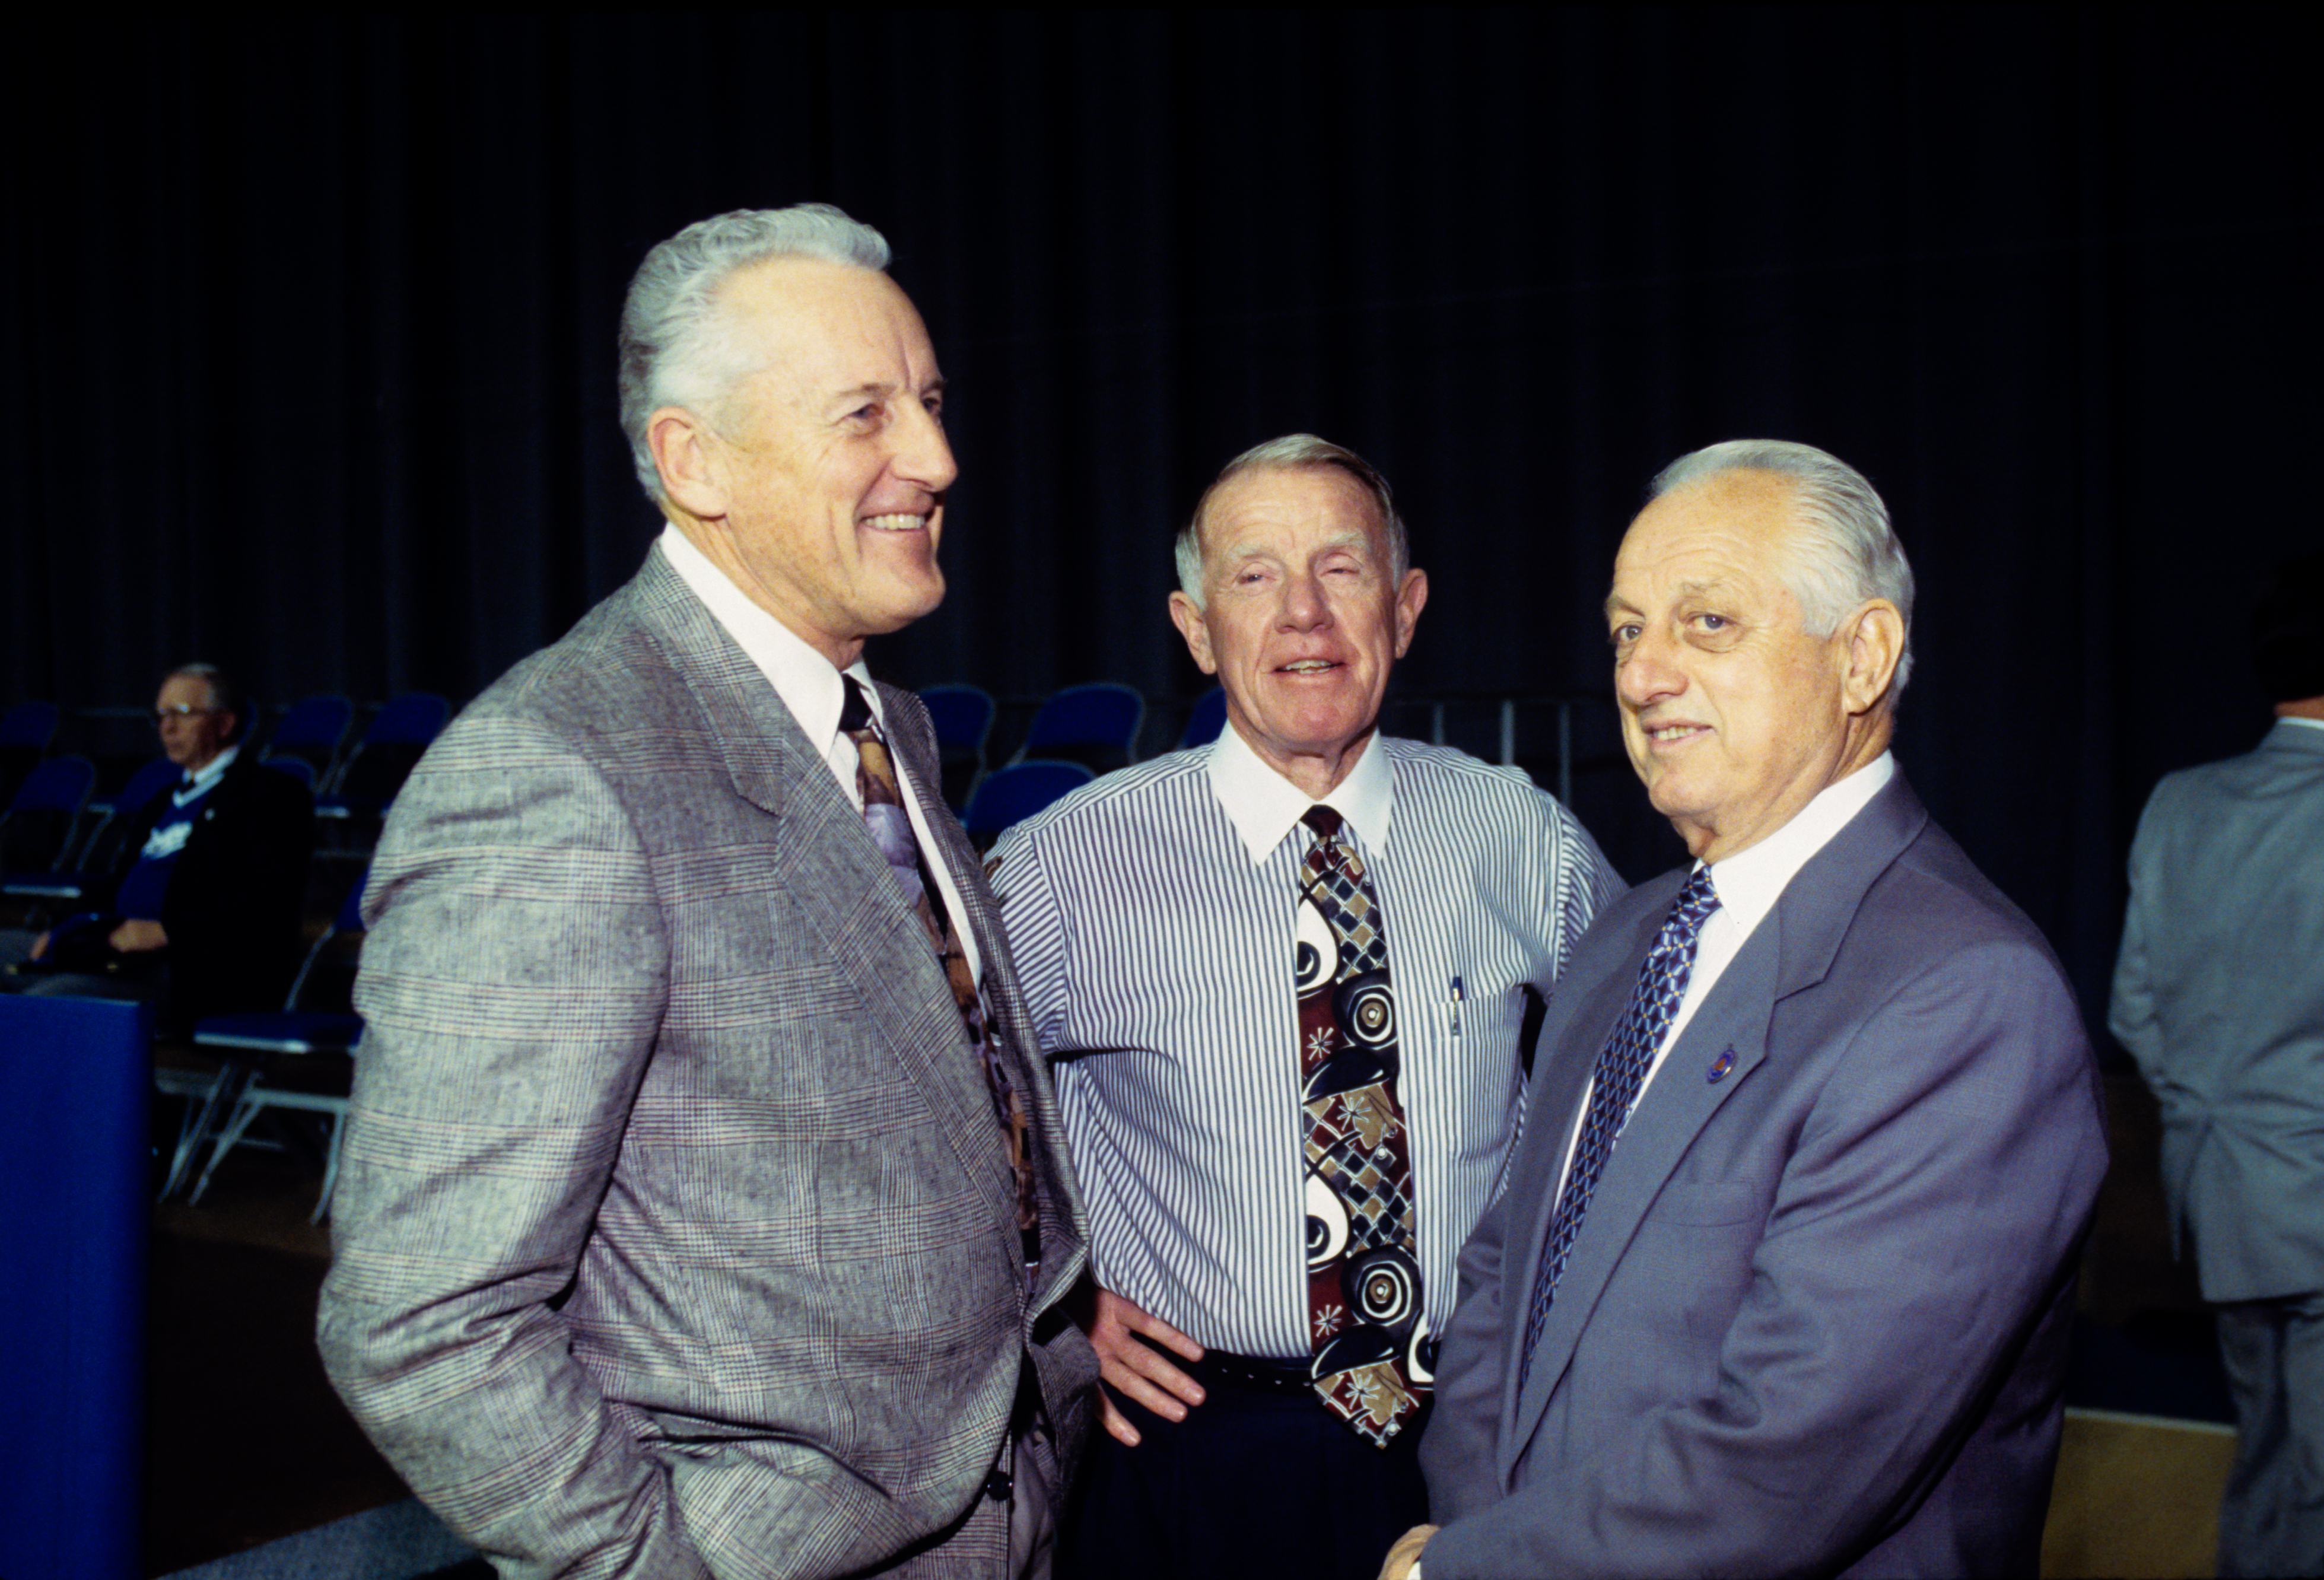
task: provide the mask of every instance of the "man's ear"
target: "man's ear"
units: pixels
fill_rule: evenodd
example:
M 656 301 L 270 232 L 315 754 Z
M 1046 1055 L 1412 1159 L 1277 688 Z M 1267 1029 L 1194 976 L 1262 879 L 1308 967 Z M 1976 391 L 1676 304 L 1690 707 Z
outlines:
M 1182 590 L 1173 590 L 1168 596 L 1167 605 L 1170 616 L 1185 642 L 1193 660 L 1204 673 L 1214 675 L 1218 672 L 1204 614 Z
M 1887 692 L 1904 650 L 1904 625 L 1896 605 L 1885 598 L 1868 602 L 1844 624 L 1839 635 L 1844 644 L 1843 699 L 1851 716 L 1869 712 Z
M 712 449 L 716 437 L 696 414 L 681 407 L 659 408 L 649 419 L 647 439 L 667 499 L 700 521 L 720 519 L 728 513 L 729 504 L 722 476 Z
M 1428 584 L 1425 571 L 1416 568 L 1408 570 L 1396 597 L 1396 632 L 1395 656 L 1399 659 L 1405 656 L 1411 644 L 1419 615 L 1427 600 Z

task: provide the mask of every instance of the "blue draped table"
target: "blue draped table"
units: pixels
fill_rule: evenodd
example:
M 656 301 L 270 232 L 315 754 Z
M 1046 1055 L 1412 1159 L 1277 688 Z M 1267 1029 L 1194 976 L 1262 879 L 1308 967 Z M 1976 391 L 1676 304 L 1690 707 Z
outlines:
M 139 1575 L 151 1062 L 149 1016 L 143 1005 L 91 1000 L 0 995 L 0 1576 L 7 1580 L 134 1580 Z

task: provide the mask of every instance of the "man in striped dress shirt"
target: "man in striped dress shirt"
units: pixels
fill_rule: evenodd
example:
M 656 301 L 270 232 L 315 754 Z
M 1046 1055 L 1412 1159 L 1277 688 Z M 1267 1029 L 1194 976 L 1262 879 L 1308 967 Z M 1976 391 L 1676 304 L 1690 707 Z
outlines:
M 1110 1400 L 1058 1559 L 1060 1575 L 1369 1576 L 1391 1539 L 1426 1508 L 1416 1456 L 1434 1341 L 1451 1313 L 1454 1256 L 1499 1188 L 1524 1104 L 1519 1035 L 1529 996 L 1545 997 L 1592 913 L 1622 887 L 1581 826 L 1521 775 L 1450 751 L 1379 736 L 1376 721 L 1391 666 L 1407 649 L 1428 590 L 1379 473 L 1340 446 L 1295 434 L 1231 461 L 1181 531 L 1171 613 L 1198 664 L 1223 685 L 1230 725 L 1215 744 L 1111 774 L 1007 834 L 996 850 L 995 883 L 1037 1030 L 1050 1059 L 1090 1214 L 1096 1286 L 1088 1317 Z M 1334 949 L 1300 898 L 1321 839 L 1302 822 L 1327 806 L 1386 946 L 1387 1117 L 1366 1140 L 1405 1138 L 1408 1240 L 1373 1253 L 1388 1294 L 1379 1377 L 1356 1372 L 1362 1401 L 1393 1395 L 1400 1409 L 1347 1408 L 1346 1319 L 1312 1271 L 1343 1239 L 1312 1166 L 1315 1079 L 1303 1076 L 1302 969 Z

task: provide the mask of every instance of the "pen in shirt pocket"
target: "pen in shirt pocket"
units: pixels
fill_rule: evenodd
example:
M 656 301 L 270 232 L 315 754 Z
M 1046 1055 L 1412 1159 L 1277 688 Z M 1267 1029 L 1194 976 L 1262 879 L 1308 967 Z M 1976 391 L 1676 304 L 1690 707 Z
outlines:
M 1461 1010 L 1464 996 L 1463 980 L 1456 975 L 1451 979 L 1450 994 L 1452 1007 L 1451 1035 L 1456 1037 L 1461 1036 Z

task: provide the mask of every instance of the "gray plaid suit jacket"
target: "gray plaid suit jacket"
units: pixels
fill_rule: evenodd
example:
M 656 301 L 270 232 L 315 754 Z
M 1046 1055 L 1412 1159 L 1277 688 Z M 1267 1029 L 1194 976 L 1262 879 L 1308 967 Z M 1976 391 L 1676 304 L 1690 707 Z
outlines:
M 1009 1169 L 985 1078 L 926 937 L 847 799 L 766 680 L 656 551 L 632 583 L 489 689 L 446 732 L 399 796 L 373 871 L 359 1006 L 367 1021 L 318 1333 L 327 1370 L 358 1418 L 418 1494 L 511 1575 L 800 1576 L 873 1571 L 999 1577 L 1005 1567 L 1006 1507 L 981 1492 L 1006 1441 L 1021 1370 L 1032 1370 L 1069 1465 L 1086 1430 L 1096 1362 L 1057 1304 L 1084 1268 L 1084 1222 L 1049 1086 L 973 851 L 946 816 L 938 836 L 991 975 L 1032 1117 L 1044 1244 L 1028 1297 Z M 882 688 L 896 754 L 920 785 L 938 782 L 933 737 L 917 698 Z

